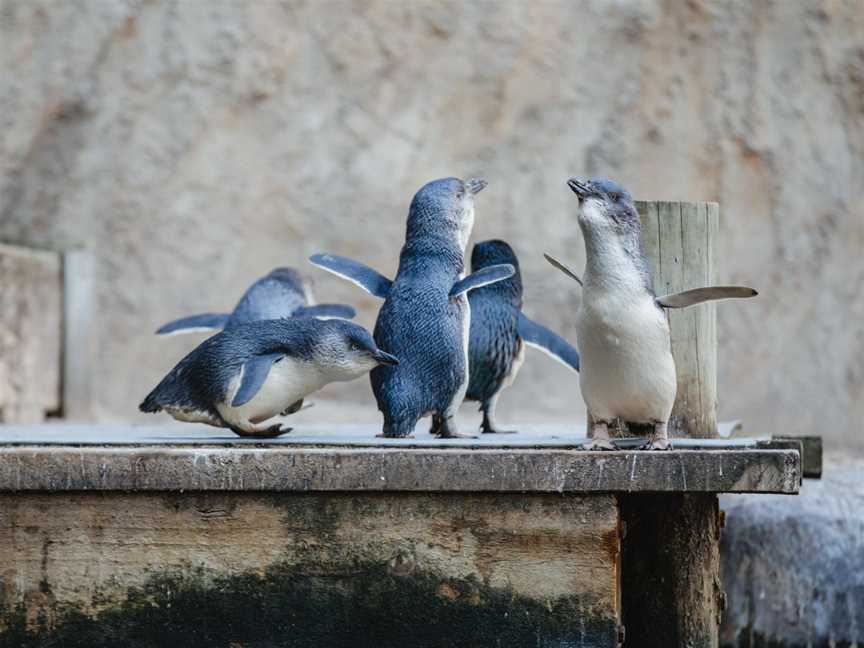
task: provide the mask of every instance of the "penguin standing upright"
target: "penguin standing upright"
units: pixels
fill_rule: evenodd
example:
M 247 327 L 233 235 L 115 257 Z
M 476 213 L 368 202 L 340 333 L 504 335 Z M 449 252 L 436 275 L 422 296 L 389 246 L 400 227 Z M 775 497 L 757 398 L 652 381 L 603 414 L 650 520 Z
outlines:
M 677 393 L 676 368 L 672 354 L 670 328 L 664 308 L 679 308 L 712 300 L 751 297 L 757 294 L 751 287 L 719 286 L 699 288 L 657 298 L 652 287 L 652 276 L 642 241 L 640 219 L 631 196 L 622 186 L 608 179 L 599 178 L 583 181 L 573 178 L 567 183 L 578 199 L 578 223 L 585 239 L 586 263 L 583 279 L 547 255 L 551 263 L 583 286 L 583 298 L 576 315 L 577 342 L 581 356 L 580 388 L 588 410 L 591 438 L 585 449 L 615 450 L 616 446 L 609 436 L 608 426 L 616 420 L 653 425 L 653 431 L 644 449 L 659 450 L 670 448 L 667 426 Z
M 472 250 L 471 267 L 473 272 L 492 265 L 507 263 L 515 268 L 514 276 L 469 292 L 471 319 L 469 351 L 470 380 L 465 399 L 480 402 L 483 414 L 482 433 L 504 433 L 496 426 L 494 412 L 501 391 L 513 383 L 523 362 L 526 345 L 539 349 L 574 371 L 579 371 L 579 355 L 571 345 L 552 331 L 530 320 L 521 312 L 523 300 L 523 288 L 518 259 L 510 245 L 500 240 L 488 240 L 476 244 Z
M 370 375 L 373 391 L 384 419 L 383 434 L 387 437 L 409 437 L 421 416 L 434 415 L 434 432 L 443 437 L 460 437 L 454 418 L 468 386 L 468 351 L 470 324 L 470 310 L 467 291 L 513 276 L 515 269 L 509 264 L 489 266 L 464 278 L 464 256 L 474 219 L 474 196 L 487 185 L 479 179 L 446 178 L 429 182 L 414 195 L 408 214 L 405 243 L 401 251 L 398 273 L 392 282 L 375 271 L 357 262 L 331 255 L 315 255 L 310 259 L 316 265 L 352 281 L 385 300 L 379 313 L 374 332 L 375 341 L 400 358 L 399 367 L 378 367 Z
M 231 313 L 205 313 L 186 317 L 172 321 L 160 327 L 156 333 L 163 336 L 202 331 L 226 329 L 251 321 L 295 317 L 311 317 L 352 319 L 356 313 L 352 307 L 340 304 L 323 304 L 315 305 L 311 280 L 293 268 L 279 267 L 254 282 L 245 292 Z

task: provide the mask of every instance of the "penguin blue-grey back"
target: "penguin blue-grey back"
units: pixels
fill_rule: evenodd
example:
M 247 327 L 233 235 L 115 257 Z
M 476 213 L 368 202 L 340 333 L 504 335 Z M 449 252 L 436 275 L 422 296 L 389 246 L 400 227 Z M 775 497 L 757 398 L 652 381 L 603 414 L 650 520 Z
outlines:
M 523 285 L 517 257 L 510 245 L 501 240 L 491 240 L 478 243 L 473 247 L 471 261 L 472 272 L 489 266 L 504 263 L 514 266 L 515 272 L 512 277 L 473 291 L 469 295 L 471 318 L 469 353 L 469 366 L 470 380 L 465 399 L 480 401 L 483 414 L 481 429 L 483 433 L 502 433 L 495 422 L 495 410 L 501 391 L 514 381 L 524 359 L 525 346 L 530 345 L 540 349 L 575 371 L 579 369 L 579 356 L 575 349 L 562 338 L 550 330 L 530 320 L 521 312 L 523 300 Z
M 393 281 L 354 261 L 331 255 L 316 255 L 311 259 L 316 265 L 361 285 L 371 293 L 386 298 L 377 318 L 374 334 L 375 342 L 401 358 L 399 367 L 378 367 L 370 375 L 373 391 L 384 419 L 383 432 L 387 437 L 405 437 L 411 435 L 419 418 L 432 414 L 435 418 L 434 431 L 442 437 L 458 437 L 454 416 L 464 397 L 468 382 L 468 347 L 470 323 L 469 291 L 512 276 L 516 269 L 507 264 L 492 265 L 464 278 L 465 250 L 474 223 L 474 198 L 486 185 L 485 180 L 445 178 L 427 183 L 412 198 L 406 225 L 406 239 L 401 251 L 397 275 Z
M 199 331 L 224 329 L 252 321 L 290 317 L 326 317 L 352 319 L 356 313 L 352 307 L 339 304 L 328 304 L 314 305 L 314 299 L 311 280 L 293 268 L 279 267 L 254 282 L 244 293 L 231 313 L 207 313 L 185 317 L 165 324 L 156 331 L 160 335 L 169 335 Z
M 355 379 L 380 364 L 397 364 L 396 358 L 379 349 L 369 333 L 360 326 L 341 319 L 321 320 L 310 318 L 282 318 L 241 323 L 204 341 L 177 364 L 140 404 L 141 412 L 156 412 L 164 410 L 178 420 L 205 423 L 219 427 L 227 427 L 239 435 L 269 437 L 289 431 L 278 424 L 268 426 L 265 422 L 275 416 L 298 411 L 305 397 L 330 382 Z

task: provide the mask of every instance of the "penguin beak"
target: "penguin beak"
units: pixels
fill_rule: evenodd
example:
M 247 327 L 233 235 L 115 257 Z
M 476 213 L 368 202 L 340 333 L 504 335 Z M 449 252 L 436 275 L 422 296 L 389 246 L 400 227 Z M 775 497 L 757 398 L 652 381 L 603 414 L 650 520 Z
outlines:
M 486 187 L 488 183 L 484 180 L 480 178 L 473 178 L 465 181 L 464 184 L 465 188 L 470 194 L 475 195 L 481 191 Z
M 376 352 L 372 354 L 372 358 L 382 365 L 387 365 L 394 366 L 399 364 L 399 360 L 395 357 L 381 350 L 377 350 Z
M 570 178 L 567 183 L 570 188 L 578 197 L 580 201 L 585 199 L 593 193 L 587 184 L 581 182 L 575 178 Z

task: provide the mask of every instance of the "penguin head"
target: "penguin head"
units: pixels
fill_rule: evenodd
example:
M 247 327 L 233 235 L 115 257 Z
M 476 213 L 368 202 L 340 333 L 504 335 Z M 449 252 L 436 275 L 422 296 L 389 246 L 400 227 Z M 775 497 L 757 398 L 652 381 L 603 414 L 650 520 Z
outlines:
M 432 181 L 423 186 L 412 199 L 408 217 L 406 237 L 431 236 L 455 243 L 464 252 L 473 227 L 474 217 L 474 196 L 487 186 L 486 181 L 479 178 L 463 180 L 451 177 Z
M 485 267 L 498 264 L 511 264 L 518 270 L 519 264 L 518 260 L 511 246 L 503 240 L 493 239 L 476 243 L 473 248 L 471 258 L 472 272 Z
M 514 251 L 510 245 L 502 240 L 493 239 L 476 243 L 472 249 L 471 262 L 472 273 L 482 268 L 499 264 L 511 264 L 515 269 L 515 273 L 509 278 L 477 289 L 473 292 L 482 291 L 500 293 L 505 292 L 521 299 L 522 291 L 522 285 L 519 261 Z
M 399 365 L 398 359 L 378 348 L 373 338 L 363 327 L 347 321 L 334 319 L 321 322 L 325 331 L 315 349 L 315 360 L 330 376 L 332 380 L 351 380 L 381 365 Z
M 314 303 L 314 298 L 313 293 L 314 285 L 312 279 L 293 268 L 289 267 L 277 267 L 272 270 L 266 275 L 265 279 L 271 279 L 290 286 L 296 293 L 303 296 L 306 302 L 310 304 Z
M 581 229 L 587 234 L 590 232 L 597 233 L 607 232 L 628 235 L 641 232 L 640 220 L 631 195 L 621 185 L 611 180 L 603 178 L 594 178 L 583 181 L 572 177 L 567 184 L 579 199 L 579 211 L 578 218 Z

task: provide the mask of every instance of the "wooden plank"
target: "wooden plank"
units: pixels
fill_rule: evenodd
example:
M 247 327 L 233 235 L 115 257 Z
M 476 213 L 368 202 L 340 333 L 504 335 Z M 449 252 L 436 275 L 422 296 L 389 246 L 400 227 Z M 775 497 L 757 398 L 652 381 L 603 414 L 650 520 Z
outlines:
M 48 413 L 56 412 L 60 405 L 60 360 L 61 300 L 60 259 L 57 253 L 0 244 L 0 421 L 28 423 L 42 421 Z
M 423 494 L 366 494 L 290 495 L 253 493 L 153 494 L 102 493 L 0 495 L 0 562 L 3 566 L 4 595 L 0 604 L 0 644 L 25 645 L 106 647 L 123 646 L 331 646 L 571 646 L 575 648 L 616 648 L 620 613 L 617 576 L 620 548 L 617 505 L 613 496 L 459 494 L 443 496 Z
M 94 280 L 95 264 L 93 256 L 89 251 L 77 249 L 64 252 L 63 259 L 63 413 L 67 420 L 86 420 L 92 416 L 92 372 L 91 364 L 93 355 L 92 338 L 94 303 Z
M 380 426 L 376 424 L 300 424 L 290 433 L 277 438 L 265 440 L 239 437 L 230 431 L 205 425 L 172 423 L 167 425 L 89 424 L 47 423 L 38 425 L 0 425 L 0 445 L 57 445 L 68 446 L 91 445 L 146 446 L 182 446 L 213 445 L 266 447 L 277 446 L 321 446 L 409 448 L 578 448 L 587 441 L 585 424 L 521 424 L 517 433 L 505 435 L 480 435 L 476 438 L 442 439 L 429 434 L 427 429 L 418 429 L 413 438 L 387 439 L 378 437 Z M 729 448 L 738 447 L 755 447 L 755 443 L 742 443 L 737 439 L 680 439 L 676 441 L 676 448 L 703 447 Z M 645 437 L 621 437 L 617 442 L 623 447 L 635 448 L 645 443 Z M 755 437 L 764 441 L 770 437 Z
M 823 455 L 823 448 L 822 437 L 813 435 L 807 436 L 799 436 L 775 435 L 770 442 L 759 445 L 768 448 L 775 447 L 779 447 L 779 444 L 789 441 L 801 444 L 802 460 L 802 477 L 807 478 L 819 479 L 822 475 Z
M 344 491 L 411 492 L 577 492 L 750 492 L 797 493 L 800 485 L 800 454 L 793 450 L 701 450 L 589 452 L 578 450 L 524 449 L 514 450 L 455 448 L 449 449 L 342 448 L 338 447 L 215 447 L 171 448 L 7 446 L 0 448 L 0 491 L 77 491 L 81 490 L 194 491 L 235 491 L 324 492 Z

